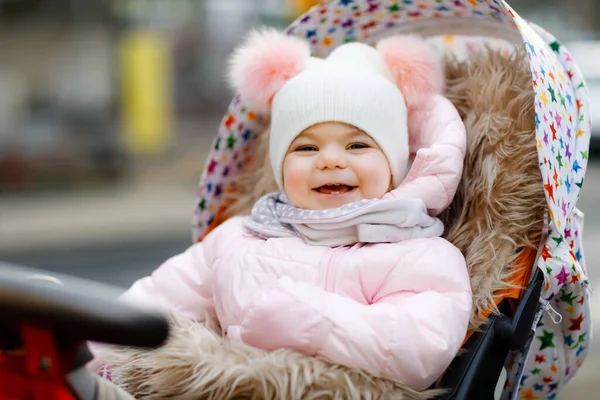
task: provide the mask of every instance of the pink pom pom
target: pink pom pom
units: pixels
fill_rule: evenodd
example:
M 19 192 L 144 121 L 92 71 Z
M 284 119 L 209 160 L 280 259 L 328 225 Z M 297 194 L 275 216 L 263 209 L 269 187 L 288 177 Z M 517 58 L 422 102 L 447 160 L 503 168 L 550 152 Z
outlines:
M 377 48 L 405 98 L 409 110 L 422 108 L 433 95 L 441 93 L 444 83 L 444 75 L 441 63 L 423 38 L 415 36 L 392 36 L 378 42 Z
M 251 33 L 243 44 L 235 50 L 230 59 L 229 72 L 228 76 L 230 84 L 240 95 L 243 101 L 249 106 L 260 112 L 267 111 L 274 96 L 288 80 L 294 77 L 304 69 L 310 56 L 310 47 L 307 43 L 296 37 L 289 36 L 272 29 L 262 29 Z

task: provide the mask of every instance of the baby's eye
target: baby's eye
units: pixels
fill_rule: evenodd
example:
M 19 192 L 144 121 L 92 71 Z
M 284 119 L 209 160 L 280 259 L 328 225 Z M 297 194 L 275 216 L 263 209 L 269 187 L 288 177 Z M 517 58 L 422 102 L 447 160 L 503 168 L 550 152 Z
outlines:
M 361 149 L 370 147 L 368 144 L 364 143 L 357 142 L 359 143 L 353 143 L 348 146 L 348 148 L 349 150 L 354 149 Z
M 316 151 L 318 150 L 316 146 L 312 145 L 303 145 L 296 148 L 295 151 L 304 151 L 302 152 L 311 151 Z

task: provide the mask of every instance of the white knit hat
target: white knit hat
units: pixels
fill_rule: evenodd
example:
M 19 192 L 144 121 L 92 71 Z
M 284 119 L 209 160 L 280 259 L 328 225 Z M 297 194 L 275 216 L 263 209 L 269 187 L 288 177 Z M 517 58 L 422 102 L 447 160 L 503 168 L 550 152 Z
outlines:
M 440 92 L 443 80 L 440 65 L 435 55 L 422 39 L 412 36 L 398 36 L 385 39 L 379 42 L 376 48 L 360 43 L 349 43 L 338 46 L 326 59 L 311 57 L 309 45 L 300 39 L 270 30 L 254 31 L 245 44 L 233 53 L 229 74 L 232 85 L 240 94 L 244 102 L 258 111 L 271 112 L 270 142 L 270 159 L 277 185 L 283 190 L 282 166 L 289 147 L 297 135 L 313 125 L 324 122 L 342 122 L 356 127 L 364 131 L 376 141 L 386 156 L 390 166 L 394 186 L 398 186 L 407 174 L 409 153 L 408 126 L 407 119 L 411 110 L 419 107 L 433 94 Z
M 311 58 L 306 68 L 299 74 L 284 84 L 273 99 L 271 111 L 270 159 L 277 185 L 282 189 L 282 165 L 290 145 L 297 136 L 306 129 L 321 122 L 342 122 L 356 127 L 364 131 L 376 141 L 388 159 L 394 185 L 398 185 L 407 173 L 409 151 L 408 147 L 407 112 L 403 94 L 393 82 L 379 53 L 372 47 L 359 43 L 350 43 L 338 47 L 325 59 Z

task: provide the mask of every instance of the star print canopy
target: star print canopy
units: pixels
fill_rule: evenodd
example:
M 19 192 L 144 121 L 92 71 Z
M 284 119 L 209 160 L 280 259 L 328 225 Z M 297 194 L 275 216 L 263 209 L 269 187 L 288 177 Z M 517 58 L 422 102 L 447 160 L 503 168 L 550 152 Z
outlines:
M 535 91 L 536 131 L 540 169 L 550 212 L 550 226 L 555 233 L 563 233 L 577 201 L 582 185 L 588 157 L 588 148 L 591 126 L 585 86 L 580 72 L 567 50 L 549 33 L 537 26 L 522 19 L 505 2 L 489 0 L 384 0 L 379 1 L 333 0 L 313 8 L 298 19 L 287 29 L 287 33 L 308 40 L 312 45 L 313 55 L 325 56 L 338 45 L 350 41 L 373 43 L 386 36 L 401 33 L 418 33 L 429 38 L 433 45 L 441 49 L 454 43 L 448 35 L 481 38 L 494 31 L 496 37 L 486 37 L 487 41 L 525 45 L 531 62 L 532 84 Z M 224 191 L 230 190 L 229 181 L 248 161 L 258 134 L 264 129 L 259 116 L 240 102 L 237 95 L 233 100 L 221 124 L 199 185 L 197 207 L 195 211 L 193 234 L 195 240 L 199 240 L 214 222 L 215 216 L 222 205 L 220 201 Z M 476 41 L 460 43 L 467 47 L 476 45 Z

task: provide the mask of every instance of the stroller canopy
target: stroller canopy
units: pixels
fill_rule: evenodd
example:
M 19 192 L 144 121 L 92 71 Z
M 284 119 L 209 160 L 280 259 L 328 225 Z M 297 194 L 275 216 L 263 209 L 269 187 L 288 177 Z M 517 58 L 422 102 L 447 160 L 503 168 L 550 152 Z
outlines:
M 588 150 L 591 127 L 586 90 L 582 75 L 567 50 L 550 33 L 518 16 L 504 1 L 480 0 L 333 0 L 314 7 L 300 17 L 287 29 L 287 33 L 310 41 L 315 56 L 325 56 L 338 45 L 351 41 L 374 43 L 381 38 L 394 34 L 413 33 L 434 39 L 444 37 L 447 44 L 452 42 L 447 35 L 490 39 L 525 47 L 530 60 L 533 88 L 535 93 L 536 133 L 540 171 L 549 208 L 549 227 L 552 232 L 563 234 L 576 203 L 583 183 L 588 157 Z M 264 128 L 260 115 L 248 108 L 235 96 L 221 124 L 199 184 L 197 205 L 194 216 L 193 239 L 199 241 L 213 225 L 220 223 L 216 218 L 222 206 L 222 194 L 231 189 L 229 183 L 231 178 L 247 164 L 257 137 Z

